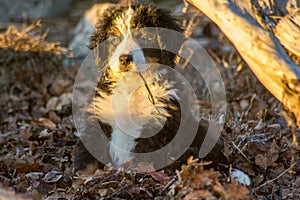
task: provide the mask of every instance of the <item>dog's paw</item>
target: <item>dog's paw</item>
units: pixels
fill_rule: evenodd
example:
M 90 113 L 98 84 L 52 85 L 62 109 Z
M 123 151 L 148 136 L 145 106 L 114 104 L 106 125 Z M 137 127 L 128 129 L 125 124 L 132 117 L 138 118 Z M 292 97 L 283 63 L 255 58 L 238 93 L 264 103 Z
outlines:
M 74 174 L 79 175 L 91 175 L 99 168 L 99 164 L 98 160 L 93 157 L 84 146 L 80 140 L 77 141 L 79 142 L 77 142 L 74 154 L 75 154 L 74 159 Z

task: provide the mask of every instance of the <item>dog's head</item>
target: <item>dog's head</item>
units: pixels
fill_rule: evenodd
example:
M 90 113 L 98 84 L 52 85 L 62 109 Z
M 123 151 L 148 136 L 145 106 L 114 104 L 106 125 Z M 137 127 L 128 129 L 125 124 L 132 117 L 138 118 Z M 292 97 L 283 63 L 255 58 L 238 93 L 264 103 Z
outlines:
M 151 32 L 145 27 L 152 27 L 168 29 L 179 32 L 183 31 L 178 24 L 176 18 L 173 17 L 169 11 L 151 6 L 124 6 L 118 5 L 109 8 L 104 12 L 96 27 L 96 33 L 91 37 L 90 49 L 96 49 L 102 42 L 106 41 L 106 46 L 96 53 L 106 60 L 103 62 L 101 67 L 107 67 L 104 69 L 109 69 L 116 73 L 121 73 L 136 70 L 138 71 L 143 70 L 147 63 L 157 63 L 173 67 L 176 57 L 176 53 L 164 50 L 169 48 L 165 45 L 174 45 L 174 42 L 182 42 L 175 38 L 170 39 L 168 34 L 159 34 L 153 28 Z M 160 48 L 147 48 L 148 44 L 152 43 L 157 43 Z M 175 50 L 176 51 L 180 50 L 177 46 Z

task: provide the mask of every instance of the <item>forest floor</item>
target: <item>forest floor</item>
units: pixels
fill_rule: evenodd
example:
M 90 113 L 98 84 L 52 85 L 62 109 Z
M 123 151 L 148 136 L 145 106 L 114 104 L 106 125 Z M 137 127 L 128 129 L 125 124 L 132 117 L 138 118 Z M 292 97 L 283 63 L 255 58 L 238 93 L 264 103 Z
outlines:
M 228 178 L 222 172 L 203 169 L 203 164 L 196 161 L 189 160 L 183 165 L 181 170 L 174 171 L 173 175 L 166 174 L 162 171 L 158 172 L 139 173 L 135 172 L 129 173 L 107 166 L 104 170 L 99 170 L 91 177 L 78 177 L 73 174 L 73 152 L 77 137 L 72 114 L 72 90 L 77 71 L 80 66 L 81 62 L 70 62 L 70 66 L 62 61 L 71 53 L 66 47 L 72 36 L 71 32 L 76 25 L 83 13 L 83 8 L 88 8 L 87 3 L 80 1 L 73 10 L 61 17 L 42 20 L 41 27 L 33 25 L 29 21 L 24 27 L 10 27 L 0 34 L 0 181 L 0 198 L 17 199 L 12 193 L 17 192 L 20 199 L 178 199 L 300 199 L 300 164 L 299 147 L 292 142 L 292 129 L 288 127 L 282 112 L 281 104 L 262 86 L 229 42 L 213 23 L 199 13 L 194 32 L 200 31 L 201 41 L 205 43 L 205 48 L 218 66 L 225 84 L 227 99 L 227 114 L 222 136 L 225 141 L 225 154 L 229 159 L 232 168 L 236 168 L 249 175 L 251 182 L 250 186 L 243 186 Z M 299 143 L 300 132 L 297 128 L 294 133 Z M 49 28 L 47 38 L 43 33 Z

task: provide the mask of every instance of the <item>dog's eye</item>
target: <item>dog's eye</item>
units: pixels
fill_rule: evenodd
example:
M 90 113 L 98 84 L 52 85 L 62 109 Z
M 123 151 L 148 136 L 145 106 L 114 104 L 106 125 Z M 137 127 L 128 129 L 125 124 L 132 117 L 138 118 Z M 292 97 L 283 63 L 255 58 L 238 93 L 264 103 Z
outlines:
M 118 45 L 121 41 L 121 37 L 114 37 L 111 39 L 111 43 L 114 45 Z

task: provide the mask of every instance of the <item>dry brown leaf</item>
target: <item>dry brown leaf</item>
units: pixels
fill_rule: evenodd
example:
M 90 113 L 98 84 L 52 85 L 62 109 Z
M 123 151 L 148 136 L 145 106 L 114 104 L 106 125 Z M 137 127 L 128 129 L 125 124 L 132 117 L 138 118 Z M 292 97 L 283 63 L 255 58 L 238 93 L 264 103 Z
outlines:
M 148 173 L 156 180 L 160 182 L 164 183 L 168 181 L 169 181 L 170 177 L 166 175 L 163 171 L 157 171 L 159 172 L 153 171 Z
M 36 118 L 38 119 L 33 119 L 33 122 L 38 125 L 41 126 L 45 127 L 51 130 L 56 130 L 56 124 L 51 120 L 47 118 Z
M 212 200 L 217 198 L 215 197 L 214 196 L 210 191 L 204 189 L 202 190 L 196 190 L 188 194 L 184 197 L 184 200 L 200 199 L 210 199 Z
M 267 166 L 267 162 L 268 160 L 267 155 L 261 154 L 260 154 L 256 156 L 255 159 L 255 164 L 262 168 L 262 169 L 266 170 L 268 165 Z
M 16 168 L 18 172 L 24 173 L 28 173 L 34 171 L 39 171 L 41 170 L 43 166 L 39 163 L 36 162 L 32 163 L 28 162 L 24 163 L 23 161 L 20 162 L 15 164 L 15 168 Z
M 225 199 L 228 200 L 250 200 L 249 191 L 246 187 L 238 184 L 233 180 L 230 184 L 229 184 L 227 193 L 225 195 Z
M 136 167 L 133 169 L 141 172 L 145 172 L 147 173 L 156 171 L 152 164 L 145 162 L 139 162 L 137 167 Z
M 52 110 L 49 111 L 49 116 L 50 120 L 51 120 L 55 123 L 57 123 L 55 124 L 61 123 L 61 118 Z

